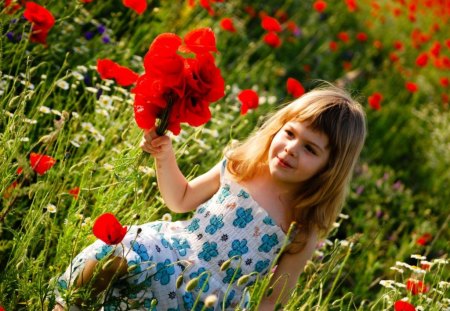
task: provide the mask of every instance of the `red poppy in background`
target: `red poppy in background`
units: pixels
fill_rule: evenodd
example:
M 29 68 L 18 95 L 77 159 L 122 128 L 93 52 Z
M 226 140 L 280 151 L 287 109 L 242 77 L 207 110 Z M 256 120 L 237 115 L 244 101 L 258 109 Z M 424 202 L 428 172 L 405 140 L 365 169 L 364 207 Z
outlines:
M 353 12 L 357 10 L 358 7 L 357 6 L 356 0 L 345 0 L 345 2 L 347 6 L 347 8 L 349 12 Z
M 268 32 L 270 33 L 265 34 L 263 38 L 264 42 L 268 45 L 274 48 L 279 48 L 277 47 L 281 46 L 281 40 L 277 34 L 278 33 L 272 32 Z
M 403 43 L 401 41 L 397 40 L 393 42 L 395 43 L 393 44 L 395 49 L 398 50 L 402 50 L 403 48 Z
M 368 38 L 367 34 L 363 32 L 359 32 L 358 34 L 357 32 L 356 38 L 358 41 L 363 42 L 367 41 L 368 39 Z
M 340 40 L 346 43 L 349 42 L 350 38 L 348 34 L 349 33 L 342 31 L 344 32 L 339 32 L 338 35 L 337 35 Z
M 71 189 L 70 189 L 68 193 L 71 195 L 77 200 L 79 195 L 80 189 L 79 187 L 75 187 Z
M 449 82 L 449 78 L 447 77 L 441 77 L 440 79 L 440 83 L 442 87 L 448 87 L 450 83 Z
M 86 3 L 90 3 L 94 0 L 81 0 L 81 2 Z
M 288 78 L 286 84 L 287 92 L 295 98 L 297 98 L 301 96 L 305 93 L 305 90 L 303 86 L 299 81 L 294 78 Z
M 383 99 L 382 93 L 376 92 L 369 96 L 368 98 L 368 102 L 370 107 L 375 110 L 380 110 L 381 108 L 381 102 Z
M 419 54 L 415 62 L 417 66 L 421 67 L 425 67 L 427 65 L 428 61 L 428 55 L 425 51 L 424 53 Z
M 429 287 L 426 284 L 419 280 L 416 280 L 411 278 L 406 281 L 406 289 L 412 293 L 413 295 L 417 295 L 420 293 L 426 293 L 429 291 Z
M 13 14 L 22 7 L 21 6 L 21 5 L 17 3 L 12 3 L 12 0 L 5 0 L 5 6 L 7 15 L 8 14 Z
M 327 3 L 325 1 L 321 0 L 318 0 L 314 2 L 313 7 L 317 12 L 322 13 L 327 7 Z
M 413 93 L 417 92 L 419 88 L 418 87 L 416 83 L 412 82 L 406 82 L 405 85 L 406 89 L 410 92 Z
M 231 32 L 236 32 L 236 29 L 235 29 L 233 20 L 230 18 L 222 18 L 220 22 L 220 26 L 223 30 Z
M 427 245 L 432 239 L 432 235 L 429 233 L 425 233 L 421 235 L 416 241 L 417 244 L 423 246 Z
M 431 55 L 435 57 L 435 58 L 439 57 L 442 46 L 441 46 L 440 42 L 434 42 L 434 43 L 430 49 L 430 51 Z
M 24 12 L 24 16 L 28 21 L 32 23 L 32 32 L 30 38 L 31 41 L 43 44 L 46 44 L 46 41 L 48 33 L 53 26 L 55 22 L 54 18 L 50 11 L 34 2 L 30 1 L 26 3 L 26 7 Z
M 329 46 L 330 50 L 333 52 L 335 52 L 338 48 L 338 43 L 335 41 L 330 41 Z
M 241 103 L 241 115 L 245 115 L 248 111 L 250 109 L 254 109 L 258 107 L 259 103 L 259 98 L 258 94 L 254 91 L 250 89 L 245 89 L 247 90 L 243 90 L 238 94 L 238 98 Z
M 97 59 L 97 69 L 102 79 L 115 79 L 118 84 L 122 86 L 129 86 L 133 84 L 137 81 L 139 75 L 130 69 L 126 67 L 120 65 L 116 63 L 109 59 Z
M 146 11 L 147 7 L 147 0 L 122 0 L 124 6 L 129 8 L 133 10 L 138 14 L 140 15 Z
M 54 166 L 57 160 L 50 156 L 36 153 L 32 152 L 30 155 L 30 164 L 33 170 L 40 175 L 44 174 L 50 169 Z
M 93 226 L 93 233 L 96 237 L 104 242 L 109 245 L 115 245 L 121 242 L 126 234 L 127 230 L 127 227 L 123 227 L 113 214 L 109 213 L 106 213 L 99 216 L 96 220 Z
M 416 311 L 415 307 L 411 304 L 405 301 L 399 300 L 394 303 L 394 307 L 395 311 Z
M 262 19 L 261 24 L 262 28 L 269 32 L 280 32 L 282 29 L 280 24 L 277 19 L 274 18 L 269 16 L 264 16 Z

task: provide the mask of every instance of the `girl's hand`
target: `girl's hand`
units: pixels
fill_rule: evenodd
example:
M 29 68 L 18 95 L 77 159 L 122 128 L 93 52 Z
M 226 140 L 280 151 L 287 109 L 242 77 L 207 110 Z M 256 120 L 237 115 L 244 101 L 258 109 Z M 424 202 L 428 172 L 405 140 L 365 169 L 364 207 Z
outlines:
M 150 130 L 145 130 L 144 135 L 142 141 L 140 145 L 141 149 L 146 152 L 151 154 L 157 161 L 162 161 L 168 158 L 173 155 L 173 151 L 172 144 L 170 138 L 166 135 L 161 136 L 157 135 L 154 128 Z

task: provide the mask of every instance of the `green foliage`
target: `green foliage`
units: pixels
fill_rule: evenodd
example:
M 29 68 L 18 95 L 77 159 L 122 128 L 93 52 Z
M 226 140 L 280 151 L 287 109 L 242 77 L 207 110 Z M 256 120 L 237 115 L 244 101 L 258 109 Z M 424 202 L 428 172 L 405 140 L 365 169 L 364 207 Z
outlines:
M 207 170 L 223 156 L 223 149 L 234 139 L 243 139 L 280 105 L 293 99 L 287 94 L 285 85 L 287 77 L 296 77 L 308 90 L 317 85 L 316 79 L 328 80 L 347 88 L 358 98 L 366 109 L 369 133 L 343 212 L 330 236 L 318 247 L 312 262 L 308 263 L 285 309 L 290 310 L 391 310 L 393 302 L 404 297 L 428 310 L 448 309 L 448 271 L 444 263 L 449 251 L 448 208 L 450 201 L 449 183 L 450 115 L 442 95 L 449 91 L 437 81 L 449 74 L 430 64 L 422 69 L 413 64 L 419 52 L 429 50 L 434 42 L 447 39 L 443 31 L 430 32 L 434 38 L 415 48 L 410 41 L 411 34 L 418 26 L 424 32 L 440 21 L 435 19 L 434 11 L 418 14 L 416 25 L 405 16 L 397 18 L 391 14 L 389 1 L 380 1 L 379 15 L 369 1 L 362 1 L 357 12 L 349 12 L 343 1 L 329 1 L 326 11 L 320 15 L 312 9 L 313 1 L 281 1 L 252 3 L 256 14 L 264 12 L 281 20 L 284 14 L 299 27 L 297 33 L 289 32 L 285 22 L 280 34 L 283 44 L 275 50 L 261 41 L 265 32 L 260 25 L 260 18 L 247 13 L 248 2 L 228 1 L 213 4 L 216 15 L 210 16 L 200 5 L 190 9 L 184 1 L 149 1 L 149 9 L 141 16 L 124 7 L 120 1 L 95 1 L 88 5 L 77 1 L 39 1 L 55 14 L 56 22 L 47 39 L 48 46 L 29 42 L 31 26 L 21 16 L 23 9 L 11 14 L 1 13 L 0 28 L 0 196 L 0 305 L 7 310 L 51 310 L 54 303 L 55 278 L 64 270 L 79 251 L 95 240 L 91 232 L 93 220 L 106 211 L 116 214 L 123 224 L 133 225 L 159 219 L 168 212 L 157 190 L 153 159 L 142 155 L 138 146 L 142 136 L 133 119 L 133 96 L 128 88 L 120 87 L 110 80 L 102 81 L 95 69 L 97 58 L 109 58 L 140 73 L 144 72 L 142 60 L 152 40 L 162 32 L 174 32 L 181 36 L 199 26 L 211 27 L 216 34 L 218 51 L 216 58 L 227 85 L 225 97 L 211 106 L 212 120 L 200 129 L 183 127 L 181 135 L 172 139 L 180 168 L 189 179 Z M 246 88 L 256 89 L 260 97 L 260 108 L 241 116 L 237 93 Z M 55 166 L 42 176 L 35 174 L 29 162 L 30 152 L 44 153 L 57 159 Z M 255 307 L 271 290 L 269 277 L 260 279 L 248 289 L 251 307 Z M 423 280 L 431 288 L 427 295 L 413 295 L 398 284 L 404 284 L 409 277 Z M 375 92 L 383 93 L 382 109 L 374 111 L 366 103 L 366 99 Z M 237 33 L 226 32 L 219 27 L 220 17 L 233 17 Z M 405 45 L 399 62 L 393 63 L 389 58 L 397 39 Z M 411 254 L 420 254 L 433 264 L 429 272 L 415 269 L 421 264 Z M 405 81 L 417 82 L 420 90 L 413 94 L 405 90 Z M 338 41 L 338 33 L 346 31 L 351 39 L 346 43 Z M 366 32 L 368 41 L 359 41 L 354 38 L 358 32 Z M 393 288 L 380 284 L 382 280 L 396 280 Z M 173 214 L 173 220 L 186 219 L 191 215 Z M 77 199 L 69 192 L 75 187 L 81 188 Z M 329 47 L 331 40 L 340 43 L 334 52 Z M 431 239 L 418 243 L 422 234 L 430 234 Z M 403 267 L 406 272 L 402 274 L 392 267 Z M 14 40 L 8 39 L 8 33 L 14 33 Z M 440 51 L 448 57 L 448 50 Z M 382 45 L 375 47 L 377 39 Z

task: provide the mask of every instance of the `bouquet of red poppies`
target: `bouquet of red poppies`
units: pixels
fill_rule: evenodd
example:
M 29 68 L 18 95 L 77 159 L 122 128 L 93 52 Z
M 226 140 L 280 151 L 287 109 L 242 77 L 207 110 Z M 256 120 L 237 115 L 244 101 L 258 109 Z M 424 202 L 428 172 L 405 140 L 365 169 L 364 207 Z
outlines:
M 163 33 L 155 38 L 144 58 L 145 72 L 139 76 L 132 91 L 135 95 L 134 110 L 136 122 L 141 129 L 150 129 L 156 126 L 157 135 L 162 135 L 169 129 L 173 134 L 178 135 L 181 129 L 180 124 L 184 122 L 192 126 L 201 126 L 210 120 L 211 116 L 209 105 L 224 96 L 224 80 L 221 75 L 221 71 L 215 64 L 215 60 L 212 53 L 217 52 L 214 32 L 209 28 L 201 28 L 189 32 L 183 39 L 172 33 Z

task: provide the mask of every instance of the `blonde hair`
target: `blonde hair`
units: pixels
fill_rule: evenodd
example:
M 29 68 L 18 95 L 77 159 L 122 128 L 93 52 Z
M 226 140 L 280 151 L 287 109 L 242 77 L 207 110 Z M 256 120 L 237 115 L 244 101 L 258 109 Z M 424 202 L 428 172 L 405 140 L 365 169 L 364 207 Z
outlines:
M 268 164 L 268 151 L 273 138 L 280 129 L 289 121 L 308 122 L 311 129 L 323 133 L 328 137 L 330 153 L 328 163 L 321 171 L 299 186 L 297 197 L 294 203 L 298 233 L 294 241 L 298 243 L 298 250 L 302 249 L 311 230 L 315 228 L 322 237 L 328 233 L 340 212 L 345 200 L 353 169 L 363 146 L 366 133 L 365 114 L 360 104 L 356 101 L 345 91 L 330 85 L 310 91 L 282 108 L 265 121 L 261 127 L 243 142 L 233 147 L 226 153 L 228 170 L 238 182 L 250 179 L 263 170 Z

